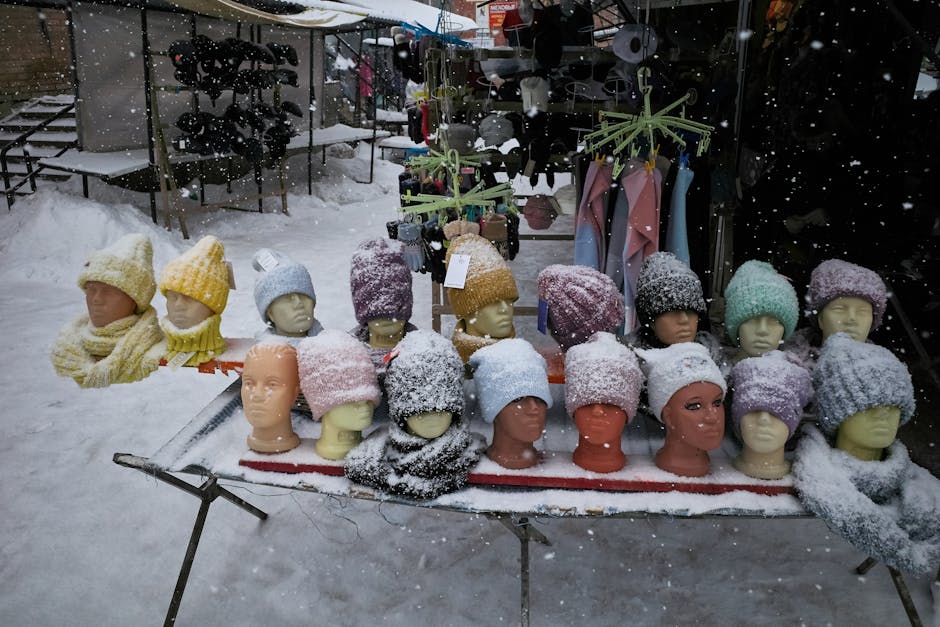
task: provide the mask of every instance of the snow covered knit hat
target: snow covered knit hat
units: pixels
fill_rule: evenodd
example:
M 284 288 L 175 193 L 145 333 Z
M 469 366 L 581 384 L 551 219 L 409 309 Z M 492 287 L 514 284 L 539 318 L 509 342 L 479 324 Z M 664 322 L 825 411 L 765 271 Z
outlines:
M 386 373 L 385 384 L 390 417 L 404 429 L 408 418 L 426 412 L 451 412 L 455 421 L 464 413 L 463 379 L 464 369 L 462 360 L 451 342 L 433 331 L 416 330 L 407 334 L 392 352 Z
M 158 287 L 164 296 L 168 290 L 175 291 L 205 304 L 213 313 L 218 314 L 224 310 L 229 292 L 228 273 L 224 261 L 224 247 L 216 237 L 209 235 L 204 237 L 181 256 L 171 261 L 162 271 Z
M 701 318 L 706 314 L 706 306 L 701 283 L 698 277 L 685 263 L 669 252 L 656 252 L 645 259 L 637 279 L 635 304 L 641 323 L 651 323 L 661 314 L 673 311 L 689 310 L 698 313 Z
M 537 277 L 539 297 L 548 303 L 548 320 L 554 339 L 566 350 L 585 341 L 597 331 L 613 331 L 624 322 L 624 308 L 623 297 L 610 277 L 588 266 L 553 264 L 542 270 Z
M 252 260 L 253 267 L 261 273 L 255 284 L 254 291 L 254 298 L 261 318 L 267 323 L 272 322 L 268 316 L 267 311 L 272 302 L 281 296 L 294 293 L 306 295 L 316 302 L 316 296 L 310 275 L 307 269 L 294 261 L 287 256 L 270 249 L 262 248 L 255 253 Z
M 871 330 L 872 332 L 880 326 L 887 304 L 887 289 L 882 279 L 873 270 L 838 259 L 831 259 L 822 262 L 812 271 L 806 299 L 809 310 L 807 314 L 810 320 L 815 320 L 819 312 L 831 301 L 840 297 L 859 297 L 871 303 L 873 316 Z
M 462 235 L 452 241 L 445 258 L 445 265 L 456 254 L 466 254 L 471 256 L 464 289 L 447 288 L 448 299 L 458 319 L 464 319 L 483 307 L 501 300 L 516 301 L 519 295 L 513 275 L 505 261 L 494 245 L 485 238 L 471 233 Z
M 362 325 L 367 325 L 369 321 L 377 319 L 392 319 L 406 322 L 411 318 L 413 302 L 412 285 L 412 274 L 404 258 L 404 246 L 400 241 L 378 238 L 361 242 L 351 258 L 350 285 L 356 320 Z
M 547 377 L 547 365 L 544 358 L 525 339 L 509 338 L 477 350 L 470 358 L 469 363 L 474 370 L 474 378 L 484 420 L 491 424 L 503 408 L 516 399 L 528 396 L 533 396 L 545 401 L 548 407 L 552 407 L 552 399 Z
M 727 390 L 725 381 L 718 367 L 710 356 L 707 347 L 694 342 L 685 342 L 671 345 L 661 349 L 636 349 L 637 355 L 643 359 L 642 367 L 647 377 L 647 387 L 650 407 L 657 419 L 662 421 L 662 410 L 676 392 L 688 385 L 698 382 L 710 382 L 720 387 L 723 393 Z
M 737 363 L 732 370 L 732 384 L 733 392 L 731 412 L 735 425 L 739 425 L 742 417 L 751 411 L 766 411 L 778 418 L 786 424 L 792 436 L 800 422 L 803 408 L 809 401 L 812 395 L 812 387 L 811 376 L 806 369 L 787 360 L 783 352 L 775 350 L 758 357 L 746 358 Z
M 136 304 L 136 313 L 142 313 L 149 305 L 155 293 L 156 285 L 152 263 L 152 245 L 149 238 L 139 233 L 132 233 L 124 236 L 108 247 L 92 252 L 88 257 L 78 278 L 78 286 L 84 290 L 87 281 L 99 281 L 119 289 L 132 298 Z
M 816 396 L 817 420 L 824 431 L 833 435 L 844 420 L 861 411 L 883 405 L 900 407 L 900 425 L 906 424 L 915 412 L 914 388 L 908 368 L 889 350 L 877 345 L 853 340 L 847 333 L 836 333 L 828 338 L 823 345 L 813 373 L 813 383 Z
M 378 385 L 376 371 L 366 347 L 359 341 L 347 333 L 336 330 L 324 330 L 315 336 L 304 338 L 298 345 L 298 366 L 301 390 L 310 407 L 314 419 L 318 420 L 331 409 L 347 403 L 369 401 L 376 407 L 381 400 L 381 392 Z
M 595 334 L 586 342 L 573 347 L 565 355 L 565 404 L 568 414 L 572 416 L 578 408 L 596 403 L 615 405 L 624 410 L 630 420 L 635 416 L 644 378 L 635 354 L 615 338 L 612 333 L 600 332 Z
M 726 303 L 725 318 L 726 334 L 734 345 L 738 345 L 738 331 L 741 324 L 749 319 L 766 315 L 777 319 L 784 327 L 784 339 L 788 339 L 795 329 L 799 318 L 799 304 L 795 289 L 785 277 L 775 271 L 772 265 L 763 261 L 749 260 L 740 266 L 729 281 L 724 294 Z

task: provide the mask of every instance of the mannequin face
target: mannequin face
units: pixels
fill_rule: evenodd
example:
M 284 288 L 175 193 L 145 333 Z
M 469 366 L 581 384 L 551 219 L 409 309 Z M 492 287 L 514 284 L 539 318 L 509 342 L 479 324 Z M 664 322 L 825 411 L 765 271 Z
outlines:
M 513 333 L 513 314 L 514 310 L 513 301 L 501 300 L 483 307 L 466 319 L 466 330 L 468 334 L 481 337 L 488 337 L 498 339 L 508 338 Z
M 250 353 L 245 359 L 242 377 L 241 396 L 245 414 L 249 422 L 256 428 L 262 429 L 274 427 L 283 423 L 290 424 L 290 410 L 297 397 L 299 390 L 299 381 L 296 358 L 288 352 L 283 352 L 272 350 L 264 350 Z
M 172 324 L 179 329 L 188 329 L 197 325 L 213 315 L 213 311 L 206 305 L 188 296 L 169 289 L 166 294 L 167 308 L 167 316 Z
M 755 410 L 742 415 L 740 422 L 740 430 L 745 446 L 759 453 L 769 453 L 783 448 L 789 437 L 789 430 L 786 424 L 770 412 L 762 410 Z
M 873 319 L 873 311 L 871 303 L 864 299 L 857 297 L 839 297 L 826 304 L 819 313 L 818 322 L 824 340 L 834 333 L 841 332 L 846 332 L 855 340 L 864 342 L 867 338 L 870 331 Z
M 662 417 L 670 437 L 676 437 L 693 447 L 705 451 L 714 450 L 720 446 L 724 430 L 724 416 L 723 393 L 718 385 L 708 382 L 696 382 L 686 386 L 675 392 L 662 411 Z
M 526 396 L 512 401 L 503 408 L 495 418 L 499 423 L 504 433 L 514 440 L 531 443 L 542 437 L 545 425 L 545 414 L 548 406 L 542 399 L 532 396 Z
M 627 414 L 623 409 L 609 404 L 594 403 L 580 407 L 574 413 L 575 424 L 580 434 L 591 443 L 600 444 L 618 439 L 627 422 Z
M 370 343 L 374 346 L 381 345 L 384 347 L 394 347 L 404 336 L 405 321 L 382 318 L 369 321 L 368 326 L 370 338 Z
M 305 336 L 313 324 L 314 301 L 308 295 L 297 293 L 288 293 L 275 298 L 268 307 L 266 312 L 268 317 L 274 325 L 277 334 L 292 337 Z
M 337 406 L 327 412 L 323 417 L 323 421 L 329 421 L 339 429 L 351 431 L 361 431 L 371 425 L 373 416 L 374 407 L 371 401 L 356 401 Z
M 896 438 L 900 420 L 900 409 L 895 406 L 877 406 L 856 413 L 847 419 L 839 425 L 837 444 L 839 448 L 843 448 L 842 444 L 846 443 L 858 448 L 879 450 L 890 446 Z
M 442 435 L 450 427 L 452 420 L 452 414 L 449 412 L 426 412 L 409 417 L 406 422 L 408 433 L 427 439 L 433 439 Z
M 95 281 L 87 281 L 84 288 L 87 308 L 90 320 L 93 326 L 102 327 L 133 314 L 136 309 L 136 303 L 131 297 L 121 290 L 106 283 Z
M 783 338 L 785 329 L 782 323 L 774 317 L 767 315 L 763 315 L 747 319 L 739 326 L 738 333 L 739 344 L 744 353 L 750 357 L 760 356 L 767 352 L 777 349 Z
M 684 310 L 666 312 L 660 315 L 654 320 L 653 329 L 656 338 L 664 344 L 668 345 L 693 341 L 697 332 L 699 316 L 695 311 Z

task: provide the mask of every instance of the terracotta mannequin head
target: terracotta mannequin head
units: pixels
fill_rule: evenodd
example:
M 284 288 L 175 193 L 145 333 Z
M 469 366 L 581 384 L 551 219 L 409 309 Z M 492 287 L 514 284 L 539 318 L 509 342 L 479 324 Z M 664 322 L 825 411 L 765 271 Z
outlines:
M 362 431 L 372 424 L 374 406 L 370 400 L 349 402 L 339 405 L 326 412 L 322 417 L 320 437 L 316 440 L 315 449 L 317 454 L 326 459 L 334 460 L 343 459 L 349 451 L 362 442 Z
M 297 355 L 294 348 L 286 344 L 260 343 L 252 347 L 246 355 L 242 375 L 241 397 L 245 415 L 253 429 L 247 440 L 249 448 L 260 453 L 278 453 L 293 449 L 300 443 L 300 438 L 292 431 L 291 410 L 300 389 L 297 364 Z
M 534 396 L 526 396 L 510 403 L 497 415 L 493 424 L 493 440 L 486 452 L 487 457 L 504 467 L 512 469 L 526 468 L 536 465 L 541 459 L 541 453 L 534 446 L 534 442 L 541 438 L 545 427 L 546 402 Z
M 133 298 L 118 288 L 103 282 L 90 280 L 85 282 L 84 288 L 85 292 L 86 305 L 91 323 L 94 327 L 102 327 L 133 314 L 137 306 Z
M 701 283 L 698 277 L 686 264 L 670 252 L 657 252 L 646 258 L 637 278 L 635 305 L 637 318 L 644 335 L 651 335 L 649 343 L 667 346 L 692 341 L 706 312 L 706 307 Z
M 838 259 L 822 261 L 812 272 L 806 296 L 810 319 L 819 327 L 824 342 L 835 333 L 846 332 L 856 341 L 865 342 L 869 334 L 880 326 L 886 310 L 887 300 L 887 287 L 878 274 L 867 268 Z
M 305 337 L 313 326 L 315 301 L 305 294 L 294 292 L 276 297 L 267 308 L 266 315 L 273 325 L 276 334 L 287 337 Z
M 173 290 L 166 290 L 167 308 L 167 318 L 179 329 L 189 329 L 197 325 L 213 315 L 212 310 L 205 304 L 189 296 Z
M 108 247 L 92 252 L 85 263 L 78 279 L 78 286 L 85 292 L 86 306 L 91 324 L 99 328 L 136 313 L 140 314 L 148 308 L 156 289 L 152 265 L 152 246 L 150 240 L 140 233 L 126 235 Z
M 795 290 L 787 278 L 778 273 L 771 264 L 762 261 L 750 260 L 742 264 L 735 272 L 724 291 L 725 305 L 725 329 L 729 340 L 735 346 L 740 346 L 740 358 L 755 357 L 779 348 L 781 341 L 789 338 L 795 330 L 799 316 L 799 302 Z
M 413 300 L 412 287 L 412 273 L 404 257 L 404 246 L 400 241 L 378 238 L 362 241 L 351 258 L 350 273 L 350 287 L 355 316 L 360 327 L 368 326 L 368 344 L 376 349 L 392 349 L 404 336 L 406 326 L 412 315 Z
M 574 464 L 594 472 L 611 472 L 621 469 L 627 462 L 621 448 L 621 435 L 624 427 L 635 415 L 643 382 L 643 376 L 636 355 L 609 333 L 595 333 L 587 342 L 569 348 L 565 356 L 565 396 L 566 410 L 573 418 L 579 434 L 579 443 L 573 454 Z

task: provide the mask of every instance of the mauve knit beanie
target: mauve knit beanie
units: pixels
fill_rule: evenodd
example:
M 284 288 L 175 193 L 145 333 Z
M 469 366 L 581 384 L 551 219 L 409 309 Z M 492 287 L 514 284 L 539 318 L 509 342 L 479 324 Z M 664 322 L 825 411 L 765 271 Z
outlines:
M 548 322 L 552 335 L 564 350 L 584 342 L 596 332 L 614 332 L 624 321 L 624 308 L 623 297 L 610 277 L 588 266 L 552 264 L 540 272 L 537 278 L 539 297 L 548 304 Z
M 412 278 L 411 272 L 404 258 L 404 246 L 400 241 L 378 238 L 361 242 L 351 258 L 350 277 L 350 286 L 355 316 L 360 325 L 366 325 L 374 319 L 391 319 L 406 322 L 411 318 L 413 305 Z
M 738 329 L 742 323 L 752 318 L 767 315 L 779 321 L 784 327 L 784 339 L 788 339 L 795 329 L 799 318 L 799 303 L 795 289 L 785 277 L 776 272 L 772 265 L 763 261 L 750 260 L 741 265 L 733 275 L 725 290 L 725 325 L 727 336 L 733 345 L 738 345 Z
M 586 342 L 573 347 L 565 354 L 565 407 L 571 417 L 579 407 L 596 403 L 613 405 L 624 410 L 629 420 L 635 416 L 644 379 L 637 357 L 629 348 L 617 341 L 614 335 L 599 331 Z
M 871 303 L 873 316 L 871 330 L 876 330 L 881 324 L 887 303 L 887 287 L 878 274 L 867 268 L 838 259 L 831 259 L 822 262 L 812 271 L 806 298 L 808 308 L 807 315 L 810 320 L 815 320 L 821 310 L 831 301 L 840 297 L 859 297 Z
M 743 359 L 734 366 L 731 377 L 733 394 L 731 412 L 735 425 L 739 427 L 742 416 L 753 411 L 766 411 L 778 418 L 786 424 L 791 437 L 800 423 L 804 406 L 808 403 L 812 395 L 812 387 L 811 376 L 807 370 L 787 360 L 783 352 L 774 350 L 761 356 Z

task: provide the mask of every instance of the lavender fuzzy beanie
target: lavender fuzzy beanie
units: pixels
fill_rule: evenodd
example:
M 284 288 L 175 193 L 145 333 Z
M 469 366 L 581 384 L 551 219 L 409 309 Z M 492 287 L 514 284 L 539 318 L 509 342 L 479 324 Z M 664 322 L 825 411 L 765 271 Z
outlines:
M 451 342 L 435 332 L 420 329 L 408 333 L 390 354 L 395 356 L 388 363 L 385 379 L 385 386 L 391 419 L 404 429 L 408 418 L 421 413 L 432 412 L 451 412 L 455 421 L 464 413 L 463 379 L 464 369 L 462 360 Z
M 274 300 L 283 295 L 295 293 L 306 295 L 316 302 L 316 296 L 310 275 L 305 267 L 297 263 L 285 255 L 273 250 L 264 248 L 257 251 L 253 257 L 252 262 L 254 269 L 261 273 L 255 284 L 254 297 L 258 311 L 265 323 L 272 323 L 266 312 L 268 308 Z
M 831 259 L 822 262 L 812 272 L 806 298 L 808 309 L 807 315 L 810 320 L 815 320 L 821 310 L 831 301 L 840 297 L 859 297 L 871 303 L 873 316 L 871 331 L 877 330 L 881 323 L 887 306 L 887 287 L 878 274 L 867 268 L 838 259 Z
M 528 396 L 534 396 L 544 401 L 548 407 L 552 407 L 552 399 L 547 377 L 547 366 L 545 360 L 525 339 L 509 338 L 477 350 L 470 358 L 469 363 L 474 370 L 474 380 L 484 420 L 489 423 L 493 422 L 500 411 L 515 399 Z
M 661 349 L 636 349 L 636 353 L 643 361 L 641 365 L 647 379 L 647 387 L 650 409 L 658 420 L 662 421 L 662 411 L 674 394 L 685 386 L 699 382 L 707 382 L 716 384 L 724 393 L 727 388 L 725 380 L 706 347 L 694 342 L 685 342 L 671 345 Z
M 548 321 L 554 337 L 564 351 L 584 342 L 596 332 L 612 332 L 624 323 L 624 305 L 623 298 L 613 281 L 609 276 L 587 266 L 553 264 L 542 270 L 537 277 L 539 297 L 548 303 Z
M 767 315 L 779 321 L 784 327 L 784 339 L 788 339 L 795 330 L 799 317 L 799 304 L 796 292 L 788 280 L 777 272 L 771 264 L 762 261 L 750 260 L 741 265 L 734 274 L 727 286 L 724 294 L 726 303 L 725 318 L 725 325 L 727 336 L 734 346 L 738 344 L 738 329 L 742 323 L 752 318 Z
M 637 357 L 631 350 L 616 340 L 615 335 L 599 331 L 586 342 L 571 348 L 565 355 L 565 404 L 568 414 L 572 416 L 579 407 L 596 403 L 614 405 L 624 410 L 630 420 L 635 416 L 644 379 Z
M 906 424 L 915 412 L 914 390 L 910 374 L 907 368 L 890 350 L 874 344 L 860 342 L 843 333 L 836 333 L 825 341 L 813 373 L 813 383 L 816 397 L 817 419 L 822 429 L 829 434 L 834 434 L 842 422 L 858 412 L 882 405 L 900 407 L 900 425 Z
M 350 402 L 369 401 L 376 407 L 382 399 L 378 385 L 376 372 L 368 351 L 362 343 L 347 333 L 336 330 L 325 330 L 313 337 L 304 338 L 297 347 L 299 376 L 301 389 L 311 409 L 313 417 L 316 421 L 333 408 Z
M 731 412 L 735 425 L 739 427 L 742 416 L 753 411 L 766 411 L 778 418 L 786 424 L 792 436 L 800 422 L 804 406 L 808 403 L 812 395 L 812 384 L 809 371 L 787 360 L 785 355 L 780 351 L 771 351 L 761 356 L 743 359 L 734 366 L 731 377 L 733 393 Z
M 703 289 L 699 278 L 688 266 L 673 254 L 668 252 L 658 252 L 647 257 L 644 261 L 637 279 L 635 304 L 641 323 L 651 323 L 661 314 L 673 311 L 687 310 L 697 312 L 701 318 L 706 314 L 706 306 L 703 294 Z
M 362 325 L 367 325 L 372 319 L 391 319 L 406 322 L 411 318 L 413 305 L 412 282 L 411 272 L 404 258 L 404 247 L 401 241 L 378 238 L 361 242 L 351 259 L 350 276 L 350 285 L 356 320 Z

